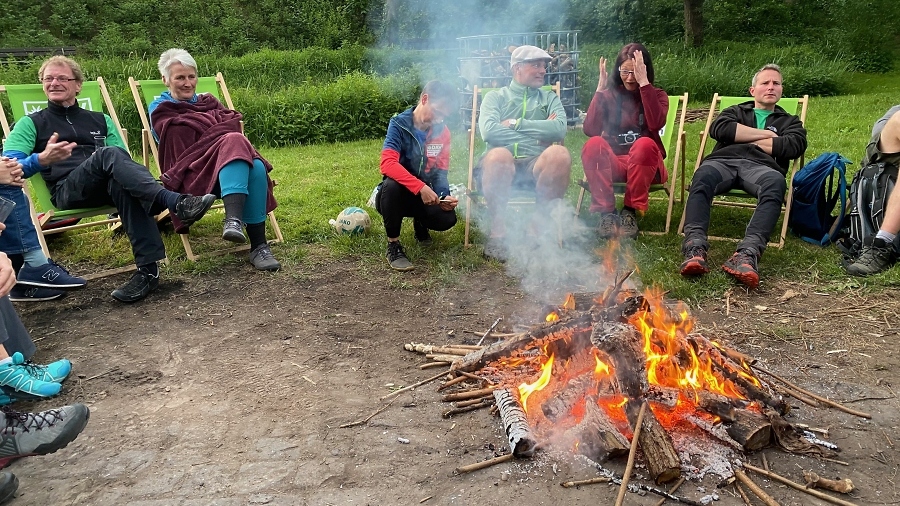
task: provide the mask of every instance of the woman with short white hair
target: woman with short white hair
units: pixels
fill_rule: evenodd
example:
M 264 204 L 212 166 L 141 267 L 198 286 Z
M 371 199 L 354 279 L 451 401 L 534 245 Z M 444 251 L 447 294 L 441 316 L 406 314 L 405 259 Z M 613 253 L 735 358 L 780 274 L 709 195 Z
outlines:
M 178 48 L 165 51 L 159 59 L 158 68 L 168 90 L 150 104 L 148 108 L 153 133 L 159 142 L 160 164 L 163 184 L 174 191 L 203 188 L 206 193 L 212 193 L 222 198 L 225 208 L 225 217 L 222 236 L 226 241 L 245 243 L 248 237 L 251 245 L 250 262 L 259 270 L 278 270 L 280 265 L 271 252 L 265 237 L 265 215 L 277 206 L 272 192 L 273 184 L 267 173 L 273 168 L 259 153 L 241 131 L 241 113 L 227 109 L 213 95 L 196 93 L 197 79 L 197 63 L 187 51 Z M 245 224 L 247 233 L 246 237 L 242 229 Z

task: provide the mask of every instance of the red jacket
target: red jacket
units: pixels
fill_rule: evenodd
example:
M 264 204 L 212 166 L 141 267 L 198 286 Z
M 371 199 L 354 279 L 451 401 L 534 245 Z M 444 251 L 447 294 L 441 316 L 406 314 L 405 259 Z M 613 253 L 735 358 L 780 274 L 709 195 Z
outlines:
M 618 136 L 631 131 L 649 137 L 655 141 L 665 158 L 666 152 L 658 133 L 665 125 L 668 112 L 669 100 L 665 91 L 657 88 L 650 84 L 631 92 L 620 86 L 595 93 L 588 110 L 583 126 L 584 133 L 590 137 L 601 136 L 607 141 L 617 155 L 628 154 L 629 146 L 620 144 Z M 643 114 L 643 123 L 641 126 L 641 114 Z

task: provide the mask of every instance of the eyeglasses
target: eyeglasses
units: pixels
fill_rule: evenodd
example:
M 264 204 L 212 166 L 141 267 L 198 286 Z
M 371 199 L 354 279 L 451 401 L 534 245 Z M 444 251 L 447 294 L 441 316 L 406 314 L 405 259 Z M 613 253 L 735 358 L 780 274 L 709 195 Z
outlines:
M 41 79 L 42 82 L 47 83 L 51 83 L 55 80 L 60 83 L 64 84 L 70 81 L 74 81 L 77 79 L 64 76 L 56 76 L 52 77 L 50 76 L 46 76 Z
M 625 76 L 629 75 L 633 75 L 636 73 L 632 70 L 629 70 L 619 67 L 618 72 L 619 70 L 620 75 Z

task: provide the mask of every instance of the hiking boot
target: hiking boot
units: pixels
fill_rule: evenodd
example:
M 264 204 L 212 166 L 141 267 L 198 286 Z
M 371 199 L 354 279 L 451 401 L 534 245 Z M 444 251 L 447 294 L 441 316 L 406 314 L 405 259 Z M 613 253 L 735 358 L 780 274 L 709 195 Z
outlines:
M 638 236 L 639 230 L 637 223 L 637 217 L 634 210 L 626 209 L 622 209 L 619 215 L 619 221 L 618 234 L 622 237 L 634 239 Z
M 144 270 L 139 268 L 134 273 L 128 282 L 112 292 L 111 296 L 120 302 L 131 303 L 141 300 L 158 287 L 159 281 L 159 275 L 154 276 Z
M 62 359 L 45 365 L 35 364 L 27 360 L 23 365 L 31 376 L 42 381 L 56 383 L 62 383 L 68 377 L 71 372 L 72 368 L 71 362 L 66 359 Z
M 618 235 L 619 221 L 619 216 L 612 212 L 610 213 L 602 213 L 600 221 L 597 229 L 599 237 L 605 239 L 613 238 Z
M 68 293 L 64 291 L 46 288 L 30 287 L 15 285 L 11 290 L 9 294 L 10 300 L 14 302 L 33 302 L 54 300 L 62 298 Z
M 489 260 L 493 259 L 501 263 L 505 263 L 508 258 L 508 252 L 503 238 L 490 238 L 484 247 L 483 254 L 484 257 Z
M 8 501 L 15 497 L 15 493 L 17 490 L 19 482 L 16 476 L 10 472 L 4 471 L 0 473 L 0 504 L 4 504 Z
M 386 257 L 392 269 L 399 271 L 409 271 L 414 269 L 413 264 L 408 259 L 402 246 L 399 241 L 389 241 L 388 243 Z
M 214 203 L 216 196 L 212 194 L 208 194 L 201 196 L 183 195 L 179 200 L 176 206 L 175 214 L 179 219 L 183 223 L 184 227 L 188 227 L 195 222 L 202 218 Z
M 416 241 L 423 247 L 429 247 L 433 245 L 433 241 L 430 235 L 428 228 L 417 220 L 414 220 L 414 233 Z
M 757 256 L 752 252 L 746 249 L 742 249 L 737 251 L 722 265 L 722 269 L 728 274 L 735 278 L 739 282 L 751 289 L 757 288 L 759 283 L 759 274 L 757 268 Z
M 241 220 L 234 218 L 225 218 L 223 228 L 222 238 L 227 241 L 242 244 L 247 242 L 246 236 L 244 235 Z
M 49 259 L 47 264 L 36 267 L 31 267 L 27 263 L 22 266 L 17 276 L 17 284 L 34 287 L 49 288 L 58 290 L 62 289 L 66 289 L 70 290 L 82 288 L 87 284 L 85 279 L 72 276 L 68 273 L 66 269 Z
M 276 271 L 280 269 L 281 265 L 275 258 L 268 244 L 263 243 L 250 252 L 249 259 L 250 263 L 258 270 L 267 271 Z
M 6 407 L 2 408 L 5 419 L 5 426 L 0 431 L 0 469 L 6 467 L 11 461 L 23 457 L 53 453 L 65 447 L 81 433 L 87 424 L 90 415 L 89 410 L 84 404 L 76 404 L 37 413 L 20 413 Z
M 894 251 L 892 245 L 887 243 L 882 239 L 873 236 L 864 240 L 864 244 L 857 259 L 851 264 L 846 267 L 847 273 L 856 276 L 867 276 L 881 272 L 891 267 L 896 260 Z
M 25 362 L 24 356 L 19 352 L 15 352 L 11 358 L 11 362 L 0 365 L 0 386 L 5 386 L 17 391 L 40 397 L 50 397 L 56 395 L 60 392 L 61 388 L 60 384 L 46 381 L 36 378 L 29 373 L 28 368 L 24 366 Z
M 680 272 L 682 276 L 698 276 L 706 274 L 710 271 L 707 262 L 707 251 L 703 247 L 697 246 L 692 246 L 684 256 L 684 260 L 680 267 Z

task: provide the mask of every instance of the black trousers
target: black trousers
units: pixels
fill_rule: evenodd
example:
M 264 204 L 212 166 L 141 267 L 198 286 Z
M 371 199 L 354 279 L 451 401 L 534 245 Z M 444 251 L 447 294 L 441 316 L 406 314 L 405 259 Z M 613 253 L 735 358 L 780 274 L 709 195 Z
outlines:
M 100 148 L 54 187 L 52 198 L 54 205 L 61 209 L 76 209 L 114 205 L 117 209 L 125 231 L 129 238 L 137 265 L 145 265 L 165 259 L 165 249 L 154 216 L 165 209 L 154 202 L 155 197 L 163 188 L 143 165 L 134 162 L 126 151 L 120 148 L 108 146 Z
M 4 296 L 0 298 L 0 342 L 11 357 L 16 352 L 20 352 L 26 360 L 31 358 L 34 354 L 36 350 L 35 345 L 19 317 L 13 305 L 8 296 Z
M 710 222 L 710 210 L 713 197 L 735 188 L 743 190 L 757 198 L 757 206 L 747 226 L 743 240 L 739 243 L 736 249 L 748 249 L 760 257 L 765 249 L 779 218 L 787 187 L 785 176 L 777 170 L 742 159 L 725 159 L 704 161 L 693 177 L 685 210 L 685 219 L 683 248 L 684 252 L 696 245 L 708 250 L 707 233 Z
M 455 210 L 447 211 L 442 210 L 439 205 L 425 205 L 419 195 L 414 194 L 404 186 L 387 177 L 383 182 L 376 198 L 376 210 L 382 215 L 387 237 L 392 238 L 399 237 L 403 218 L 410 217 L 414 219 L 417 226 L 437 231 L 444 231 L 453 227 L 457 221 Z

